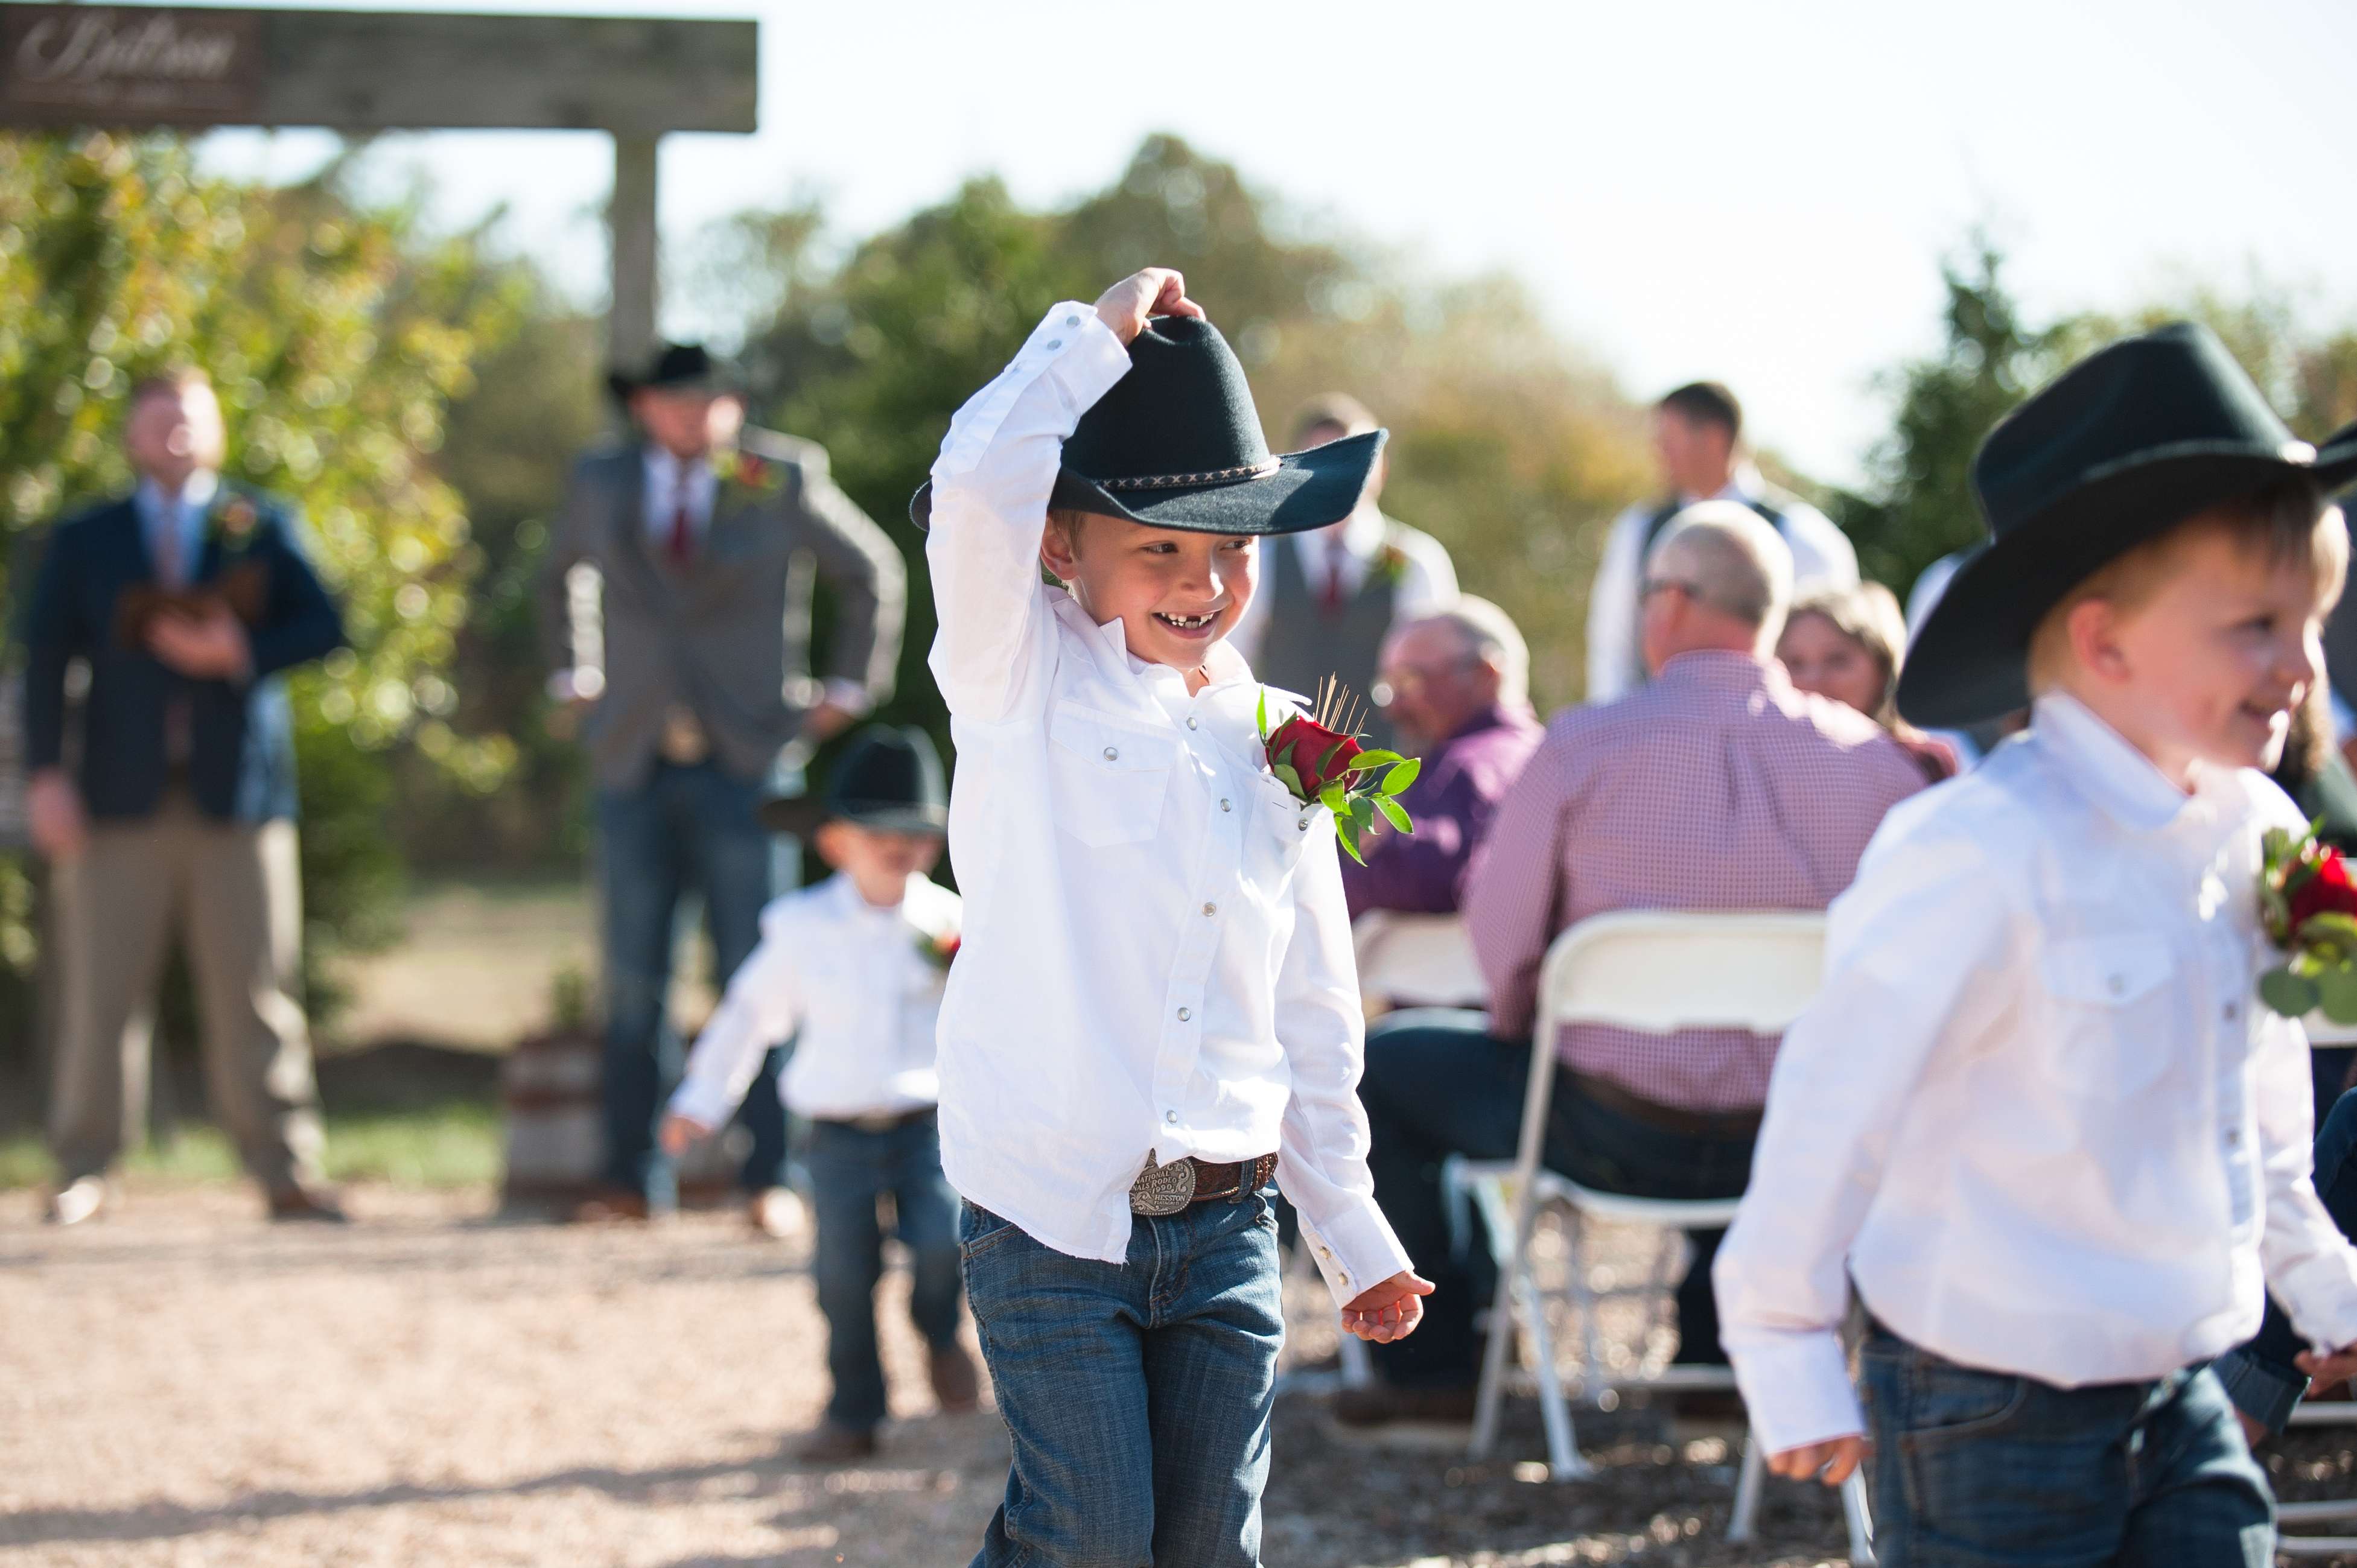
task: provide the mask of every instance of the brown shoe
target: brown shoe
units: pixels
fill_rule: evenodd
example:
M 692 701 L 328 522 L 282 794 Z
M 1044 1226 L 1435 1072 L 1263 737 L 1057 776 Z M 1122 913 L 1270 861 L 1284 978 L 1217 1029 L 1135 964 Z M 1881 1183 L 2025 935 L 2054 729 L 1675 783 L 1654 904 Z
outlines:
M 961 1343 L 931 1349 L 929 1366 L 931 1383 L 940 1408 L 945 1413 L 964 1413 L 979 1407 L 979 1372 L 974 1359 Z
M 1335 1397 L 1332 1410 L 1336 1420 L 1345 1426 L 1365 1429 L 1398 1423 L 1469 1424 L 1474 1415 L 1478 1390 L 1470 1385 L 1423 1389 L 1394 1387 L 1378 1383 L 1364 1387 L 1342 1389 Z
M 111 1197 L 104 1178 L 98 1176 L 85 1176 L 67 1184 L 50 1195 L 44 1207 L 44 1222 L 63 1227 L 77 1225 L 97 1218 L 111 1206 Z
M 274 1222 L 346 1224 L 350 1219 L 338 1197 L 332 1190 L 296 1184 L 273 1189 L 268 1195 L 268 1217 Z
M 796 1451 L 796 1458 L 802 1463 L 817 1466 L 842 1466 L 874 1457 L 878 1448 L 875 1429 L 855 1429 L 829 1423 L 823 1423 Z
M 651 1208 L 644 1196 L 625 1188 L 604 1188 L 579 1202 L 569 1214 L 570 1221 L 581 1224 L 598 1224 L 626 1222 L 645 1222 L 651 1219 Z
M 756 1234 L 775 1240 L 790 1240 L 802 1233 L 804 1224 L 803 1207 L 799 1197 L 789 1188 L 780 1187 L 765 1188 L 753 1194 L 748 1200 L 747 1213 L 749 1225 Z

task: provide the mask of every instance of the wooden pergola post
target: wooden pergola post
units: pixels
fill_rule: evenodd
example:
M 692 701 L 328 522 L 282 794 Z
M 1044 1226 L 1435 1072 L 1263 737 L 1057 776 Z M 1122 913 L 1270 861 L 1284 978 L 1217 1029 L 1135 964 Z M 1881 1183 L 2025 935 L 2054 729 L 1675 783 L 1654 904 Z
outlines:
M 608 212 L 611 247 L 610 297 L 608 319 L 608 360 L 615 364 L 633 364 L 646 358 L 656 341 L 659 313 L 658 135 L 617 134 L 614 137 L 614 182 Z

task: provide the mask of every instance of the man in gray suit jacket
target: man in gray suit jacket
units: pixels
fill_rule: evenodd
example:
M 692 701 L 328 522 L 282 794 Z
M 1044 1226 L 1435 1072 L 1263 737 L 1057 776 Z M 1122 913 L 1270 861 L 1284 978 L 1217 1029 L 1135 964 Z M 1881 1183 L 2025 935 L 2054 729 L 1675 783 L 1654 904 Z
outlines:
M 557 671 L 552 687 L 576 715 L 596 777 L 604 913 L 606 1191 L 583 1208 L 584 1218 L 645 1218 L 674 1204 L 675 1180 L 654 1136 L 678 1054 L 664 1020 L 677 904 L 685 893 L 701 892 L 721 984 L 756 945 L 760 911 L 772 894 L 770 844 L 755 811 L 789 743 L 828 739 L 889 693 L 899 649 L 905 593 L 903 563 L 888 538 L 828 477 L 824 449 L 808 441 L 743 426 L 743 401 L 701 346 L 666 346 L 643 373 L 611 376 L 640 439 L 584 457 L 554 527 L 539 583 L 543 632 Z M 755 1142 L 745 1173 L 755 1226 L 775 1234 L 790 1227 L 784 1116 L 777 1095 L 755 1088 L 739 1114 Z M 808 647 L 813 578 L 829 586 L 837 614 L 823 681 L 811 675 Z M 773 1050 L 763 1077 L 773 1081 L 782 1054 Z

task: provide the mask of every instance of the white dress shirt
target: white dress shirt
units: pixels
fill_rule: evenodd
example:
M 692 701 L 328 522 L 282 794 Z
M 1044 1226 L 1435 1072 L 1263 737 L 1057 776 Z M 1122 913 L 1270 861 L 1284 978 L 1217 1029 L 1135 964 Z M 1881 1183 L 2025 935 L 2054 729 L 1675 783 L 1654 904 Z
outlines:
M 1787 1036 L 1774 1070 L 1750 1187 L 1715 1268 L 1725 1338 L 1754 1421 L 1771 1452 L 1864 1430 L 1837 1336 L 1848 1283 L 1892 1332 L 1943 1359 L 2063 1387 L 2153 1379 L 2221 1353 L 2255 1333 L 2270 1285 L 2303 1336 L 2322 1346 L 2357 1342 L 2357 1259 L 2311 1188 L 2311 1086 L 2302 1031 L 2255 999 L 2255 975 L 2274 961 L 2255 909 L 2261 830 L 2301 825 L 2290 800 L 2256 771 L 2204 769 L 2190 797 L 2075 700 L 2054 694 L 2039 701 L 2029 734 L 1995 750 L 1978 771 L 1896 807 L 1867 852 L 1855 886 L 1833 906 L 1823 992 Z
M 936 1101 L 935 1033 L 945 976 L 923 949 L 960 931 L 960 897 L 920 875 L 909 878 L 902 903 L 884 908 L 867 903 L 850 878 L 840 875 L 773 900 L 762 912 L 760 941 L 731 978 L 724 998 L 696 1042 L 670 1109 L 710 1129 L 726 1122 L 751 1084 L 768 1048 L 794 1037 L 797 1045 L 779 1087 L 787 1107 L 807 1119 L 845 1120 L 919 1110 Z
M 660 557 L 668 547 L 676 513 L 684 495 L 694 540 L 699 546 L 709 529 L 717 496 L 718 479 L 709 457 L 700 456 L 683 460 L 659 444 L 650 443 L 644 448 L 645 493 L 644 525 L 649 542 Z
M 1428 534 L 1385 518 L 1374 505 L 1362 504 L 1335 531 L 1313 530 L 1265 541 L 1263 549 L 1292 548 L 1297 553 L 1303 575 L 1313 592 L 1322 591 L 1339 566 L 1343 598 L 1355 597 L 1387 543 L 1400 552 L 1400 571 L 1394 600 L 1393 626 L 1396 627 L 1449 607 L 1459 595 L 1458 577 L 1446 547 Z M 1268 623 L 1270 599 L 1265 594 L 1250 600 L 1227 640 L 1248 662 L 1259 656 Z M 1261 581 L 1268 581 L 1265 564 Z
M 1625 510 L 1612 526 L 1590 590 L 1587 616 L 1587 700 L 1592 703 L 1612 701 L 1642 684 L 1646 678 L 1639 646 L 1640 602 L 1649 526 L 1661 503 L 1649 501 Z M 1817 508 L 1781 493 L 1771 503 L 1784 519 L 1781 532 L 1793 554 L 1795 596 L 1819 590 L 1857 585 L 1859 576 L 1855 550 L 1848 539 Z M 1687 504 L 1703 499 L 1732 499 L 1756 507 L 1768 489 L 1756 467 L 1739 464 L 1730 482 L 1713 497 L 1683 497 Z
M 1372 1197 L 1367 1122 L 1354 1092 L 1362 1062 L 1363 1024 L 1333 824 L 1324 809 L 1301 807 L 1266 768 L 1254 724 L 1260 691 L 1239 655 L 1214 645 L 1203 691 L 1190 695 L 1178 671 L 1134 661 L 1118 622 L 1095 624 L 1066 592 L 1042 583 L 1038 554 L 1063 438 L 1130 366 L 1126 349 L 1085 304 L 1053 308 L 1012 362 L 955 415 L 934 468 L 929 553 L 940 624 L 930 663 L 951 710 L 957 760 L 949 842 L 966 901 L 963 953 L 952 974 L 941 1022 L 942 1135 L 945 1174 L 961 1193 L 1067 1255 L 1121 1262 L 1133 1228 L 1127 1193 L 1148 1157 L 1232 1162 L 1278 1152 L 1278 1176 L 1338 1301 L 1346 1302 L 1409 1264 Z
M 164 559 L 164 536 L 167 529 L 178 568 L 174 587 L 185 586 L 195 580 L 200 568 L 209 510 L 221 489 L 217 473 L 201 469 L 190 473 L 177 495 L 167 497 L 153 478 L 142 478 L 136 489 L 136 503 L 152 562 Z

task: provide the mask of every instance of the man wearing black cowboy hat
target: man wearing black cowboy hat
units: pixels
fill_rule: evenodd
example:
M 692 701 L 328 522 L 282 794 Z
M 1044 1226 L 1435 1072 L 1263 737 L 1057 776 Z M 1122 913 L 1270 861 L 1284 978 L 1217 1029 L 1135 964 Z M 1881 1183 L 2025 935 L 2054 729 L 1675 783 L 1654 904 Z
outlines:
M 1895 811 L 1831 918 L 1823 990 L 1782 1043 L 1745 1207 L 1716 1265 L 1725 1337 L 1772 1469 L 1841 1482 L 1874 1434 L 1877 1545 L 1885 1561 L 1918 1565 L 2094 1563 L 2196 1568 L 2272 1562 L 2272 1500 L 2210 1360 L 2253 1334 L 2270 1288 L 2310 1346 L 2301 1369 L 2334 1380 L 2357 1364 L 2357 1261 L 2309 1181 L 2310 1090 L 2303 1036 L 2258 974 L 2283 962 L 2261 914 L 2268 830 L 2305 838 L 2300 814 L 2266 778 L 2315 671 L 2318 628 L 2344 580 L 2349 536 L 2324 491 L 2357 470 L 2357 445 L 2319 452 L 2292 437 L 2212 333 L 2180 324 L 2115 344 L 2079 364 L 1996 426 L 1975 460 L 1974 482 L 1994 538 L 1956 576 L 1919 634 L 1898 697 L 1914 723 L 1963 727 L 2030 704 L 2032 725 L 1969 775 Z M 1851 1390 L 1840 1332 L 1853 1287 L 1867 1309 L 1863 1410 Z
M 607 1037 L 604 1085 L 608 1187 L 584 1216 L 640 1218 L 672 1205 L 675 1181 L 653 1138 L 669 1051 L 664 1026 L 676 904 L 689 893 L 701 895 L 722 983 L 752 949 L 772 884 L 770 842 L 754 816 L 759 797 L 797 742 L 828 738 L 889 692 L 899 647 L 905 570 L 889 539 L 828 478 L 824 449 L 794 437 L 743 426 L 743 398 L 726 371 L 698 345 L 667 345 L 640 371 L 613 373 L 608 383 L 631 417 L 634 438 L 581 460 L 541 568 L 538 607 L 558 695 L 577 714 L 595 774 L 603 894 Z M 746 1119 L 755 1144 L 744 1173 L 757 1226 L 773 1232 L 787 1225 L 785 1125 L 773 1095 L 751 1095 Z M 811 675 L 807 641 L 813 576 L 831 589 L 836 617 L 822 680 Z
M 928 539 L 941 628 L 930 661 L 950 706 L 959 760 L 949 828 L 968 918 L 940 1031 L 943 1168 L 963 1196 L 966 1283 L 1014 1449 L 1006 1504 L 988 1526 L 978 1565 L 1164 1562 L 1209 1568 L 1256 1565 L 1281 1305 L 1269 1179 L 1274 1172 L 1352 1333 L 1386 1341 L 1412 1331 L 1426 1291 L 1373 1200 L 1358 1079 L 1363 1031 L 1333 818 L 1275 775 L 1257 732 L 1291 713 L 1293 699 L 1263 691 L 1225 639 L 1254 592 L 1260 537 L 1334 524 L 1359 504 L 1383 436 L 1375 431 L 1285 456 L 1268 452 L 1240 364 L 1172 272 L 1147 268 L 1089 305 L 1056 306 L 1007 367 L 957 413 L 915 510 Z
M 978 1371 L 959 1340 L 961 1295 L 956 1198 L 942 1175 L 936 1117 L 935 1027 L 944 983 L 960 944 L 960 898 L 930 879 L 948 822 L 947 794 L 938 753 L 922 731 L 873 726 L 851 740 L 822 800 L 799 798 L 767 802 L 762 820 L 776 831 L 812 834 L 834 877 L 776 899 L 762 915 L 762 940 L 732 980 L 724 1001 L 697 1043 L 662 1132 L 672 1155 L 723 1124 L 748 1092 L 772 1092 L 754 1080 L 765 1050 L 791 1036 L 796 1048 L 779 1090 L 786 1105 L 810 1122 L 805 1154 L 818 1225 L 813 1271 L 829 1332 L 828 1361 L 833 1388 L 823 1424 L 800 1452 L 806 1462 L 839 1464 L 872 1455 L 887 1411 L 886 1382 L 877 1350 L 874 1294 L 884 1266 L 877 1200 L 891 1196 L 897 1233 L 912 1258 L 909 1313 L 929 1344 L 931 1387 L 943 1411 L 972 1410 L 978 1398 Z

